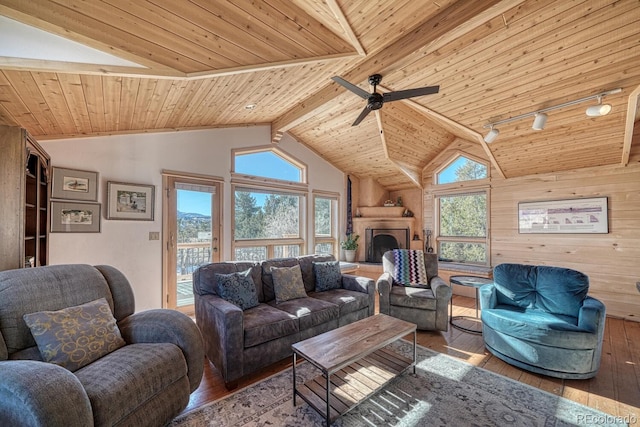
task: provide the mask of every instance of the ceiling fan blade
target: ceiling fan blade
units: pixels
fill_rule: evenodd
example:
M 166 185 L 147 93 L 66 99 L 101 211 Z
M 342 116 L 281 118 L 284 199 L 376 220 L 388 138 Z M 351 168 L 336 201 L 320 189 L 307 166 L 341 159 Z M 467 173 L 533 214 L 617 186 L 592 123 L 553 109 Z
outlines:
M 369 93 L 359 87 L 354 85 L 338 76 L 335 76 L 331 78 L 335 82 L 341 85 L 352 92 L 364 99 L 369 99 L 367 98 L 371 95 Z
M 352 125 L 353 126 L 357 126 L 371 111 L 371 109 L 367 106 L 365 106 L 365 107 L 357 118 Z
M 410 98 L 420 96 L 438 93 L 439 91 L 439 85 L 437 86 L 431 86 L 420 88 L 410 89 L 398 91 L 384 93 L 383 98 L 384 102 L 388 102 Z

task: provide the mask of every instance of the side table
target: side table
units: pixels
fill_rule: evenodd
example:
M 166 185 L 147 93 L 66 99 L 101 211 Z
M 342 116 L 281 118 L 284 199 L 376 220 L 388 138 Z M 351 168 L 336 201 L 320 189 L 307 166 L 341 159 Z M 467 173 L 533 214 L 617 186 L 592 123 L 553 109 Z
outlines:
M 450 286 L 457 285 L 475 288 L 475 295 L 476 299 L 475 304 L 475 318 L 470 316 L 455 316 L 454 318 L 452 314 L 453 310 L 453 302 L 450 303 L 450 324 L 457 329 L 467 332 L 477 334 L 482 334 L 482 330 L 481 321 L 479 315 L 479 288 L 484 285 L 492 282 L 494 280 L 482 277 L 465 275 L 450 276 Z M 460 324 L 459 320 L 474 321 L 478 326 L 474 328 L 464 326 Z

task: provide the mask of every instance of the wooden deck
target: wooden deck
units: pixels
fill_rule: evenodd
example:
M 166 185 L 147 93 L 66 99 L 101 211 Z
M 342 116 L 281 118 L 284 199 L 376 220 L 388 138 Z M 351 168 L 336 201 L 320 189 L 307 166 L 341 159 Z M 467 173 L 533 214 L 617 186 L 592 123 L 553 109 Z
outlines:
M 466 333 L 452 327 L 446 332 L 430 332 L 418 331 L 417 338 L 419 345 L 457 358 L 464 361 L 505 376 L 613 415 L 623 417 L 635 417 L 632 426 L 640 426 L 640 376 L 640 323 L 607 317 L 601 366 L 597 377 L 587 380 L 563 380 L 530 373 L 512 366 L 489 354 L 484 347 L 482 336 Z M 192 395 L 186 411 L 224 397 L 230 393 L 225 387 L 221 376 L 216 369 L 206 362 L 203 380 L 199 388 Z M 258 374 L 247 376 L 239 381 L 239 387 L 245 387 L 284 369 L 291 369 L 291 357 L 269 367 Z M 453 315 L 475 315 L 475 302 L 473 298 L 455 295 L 453 301 Z M 412 336 L 405 337 L 411 342 Z

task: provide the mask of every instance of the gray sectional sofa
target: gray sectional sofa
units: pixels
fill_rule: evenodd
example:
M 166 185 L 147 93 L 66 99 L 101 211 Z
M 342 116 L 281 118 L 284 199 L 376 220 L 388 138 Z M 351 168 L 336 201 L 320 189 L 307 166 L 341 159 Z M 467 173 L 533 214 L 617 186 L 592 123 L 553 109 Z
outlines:
M 213 263 L 200 267 L 193 275 L 193 285 L 195 300 L 196 321 L 204 339 L 206 356 L 222 374 L 228 389 L 236 387 L 238 379 L 291 355 L 291 345 L 299 341 L 373 315 L 375 306 L 375 282 L 368 278 L 345 274 L 341 275 L 340 288 L 316 292 L 316 280 L 313 264 L 335 260 L 331 255 L 308 255 L 299 257 L 266 260 L 261 263 L 247 262 L 227 262 Z M 256 288 L 259 304 L 245 310 L 220 297 L 216 291 L 216 273 L 225 275 L 249 270 Z M 291 267 L 300 265 L 305 292 L 307 296 L 277 303 L 272 272 L 272 268 Z

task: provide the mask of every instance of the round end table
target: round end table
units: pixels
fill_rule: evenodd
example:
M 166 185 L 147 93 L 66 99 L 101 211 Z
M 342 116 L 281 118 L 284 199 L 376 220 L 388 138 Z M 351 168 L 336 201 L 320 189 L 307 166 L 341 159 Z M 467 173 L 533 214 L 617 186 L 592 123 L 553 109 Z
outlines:
M 475 308 L 476 312 L 475 317 L 469 316 L 455 316 L 454 318 L 452 314 L 453 310 L 453 302 L 450 303 L 450 324 L 457 329 L 467 332 L 477 334 L 482 334 L 482 326 L 479 314 L 479 288 L 484 285 L 493 282 L 494 280 L 482 277 L 467 275 L 450 276 L 450 286 L 457 285 L 475 288 Z M 461 320 L 469 322 L 470 321 L 475 323 L 476 327 L 469 327 L 463 326 L 460 322 Z

